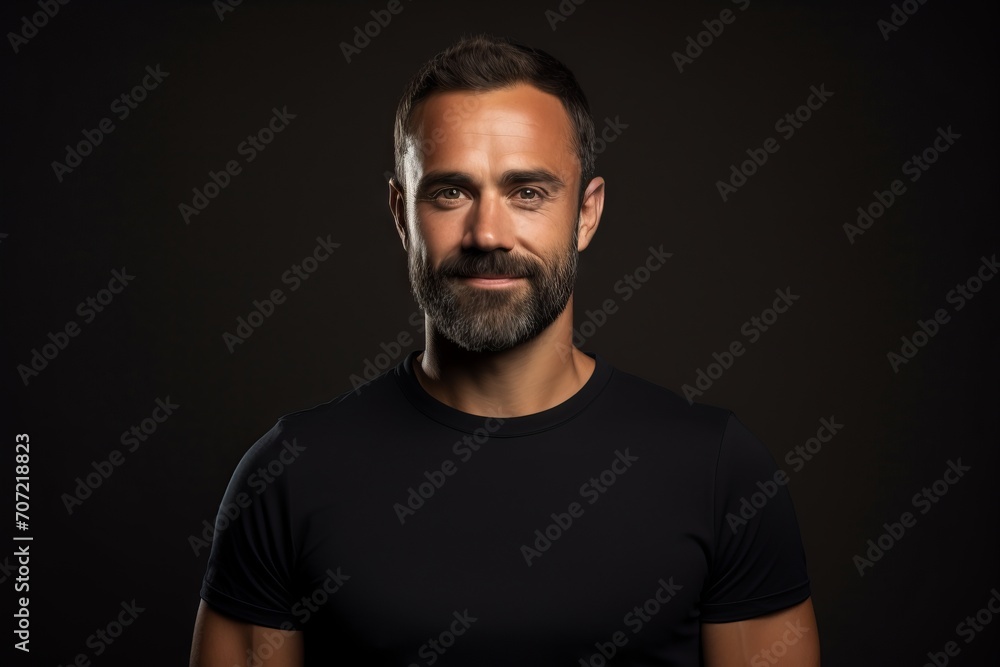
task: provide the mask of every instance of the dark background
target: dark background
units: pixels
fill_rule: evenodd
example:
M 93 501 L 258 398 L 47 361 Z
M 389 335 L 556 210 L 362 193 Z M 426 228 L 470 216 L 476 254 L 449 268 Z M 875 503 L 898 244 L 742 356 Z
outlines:
M 402 331 L 417 337 L 402 251 L 386 206 L 385 172 L 392 169 L 392 119 L 403 86 L 419 64 L 466 32 L 509 34 L 553 53 L 573 69 L 587 92 L 599 132 L 608 117 L 628 126 L 598 157 L 598 172 L 607 179 L 607 204 L 598 236 L 581 258 L 576 322 L 611 297 L 620 308 L 582 347 L 677 392 L 736 339 L 748 349 L 698 400 L 731 408 L 767 445 L 789 475 L 809 561 L 825 665 L 921 665 L 952 640 L 961 648 L 949 665 L 987 665 L 999 654 L 1000 618 L 966 642 L 955 626 L 984 607 L 1000 581 L 997 482 L 997 279 L 958 311 L 945 295 L 1000 250 L 996 221 L 997 153 L 996 12 L 991 4 L 927 2 L 886 40 L 877 25 L 894 11 L 890 3 L 737 4 L 587 1 L 552 29 L 545 13 L 559 2 L 409 2 L 349 64 L 338 47 L 387 3 L 243 3 L 220 18 L 211 3 L 69 3 L 15 51 L 3 44 L 3 212 L 0 263 L 3 277 L 4 431 L 11 453 L 0 486 L 12 500 L 14 434 L 31 434 L 31 592 L 31 665 L 63 665 L 83 653 L 96 665 L 185 665 L 208 549 L 196 553 L 189 539 L 212 521 L 233 466 L 279 415 L 334 398 Z M 276 287 L 288 298 L 233 354 L 221 337 Z M 781 148 L 725 203 L 714 185 L 771 136 Z M 842 227 L 899 177 L 908 189 L 853 245 Z M 177 208 L 234 158 L 244 170 L 187 225 Z M 680 74 L 671 57 L 727 7 L 737 19 Z M 59 183 L 51 165 L 106 116 L 116 128 Z M 895 373 L 886 357 L 941 307 L 952 319 Z M 931 144 L 941 126 L 962 135 L 916 183 L 901 173 L 901 164 Z M 237 154 L 237 144 L 266 125 L 275 106 L 297 116 L 252 163 Z M 327 235 L 342 246 L 295 292 L 280 277 Z M 788 288 L 801 299 L 752 345 L 739 329 L 771 305 L 775 289 Z M 660 245 L 674 257 L 626 302 L 612 287 Z M 854 560 L 907 510 L 917 522 L 861 577 Z M 121 445 L 120 434 L 151 415 L 158 397 L 181 406 L 133 453 Z M 787 141 L 773 127 L 821 84 L 834 95 Z M 17 370 L 72 320 L 81 332 L 25 385 Z M 831 416 L 844 428 L 798 472 L 784 458 Z M 99 656 L 87 638 L 133 600 L 145 611 Z M 157 65 L 170 75 L 123 121 L 109 107 Z M 910 500 L 958 460 L 972 468 L 924 515 Z M 117 448 L 125 461 L 69 514 L 63 498 Z M 76 311 L 123 267 L 136 278 L 89 324 Z M 15 604 L 12 540 L 0 548 L 7 643 Z M 14 1 L 0 10 L 0 30 L 17 32 L 38 4 Z

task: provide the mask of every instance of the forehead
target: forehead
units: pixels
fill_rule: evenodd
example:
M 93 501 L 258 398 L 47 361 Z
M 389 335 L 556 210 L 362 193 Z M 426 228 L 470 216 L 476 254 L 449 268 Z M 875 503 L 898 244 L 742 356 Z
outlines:
M 451 91 L 432 94 L 420 102 L 413 114 L 413 131 L 407 151 L 407 157 L 420 172 L 435 169 L 452 169 L 463 171 L 480 168 L 501 171 L 513 168 L 544 167 L 561 172 L 579 171 L 579 165 L 571 119 L 559 98 L 527 84 L 519 84 L 511 87 L 483 92 L 469 91 Z

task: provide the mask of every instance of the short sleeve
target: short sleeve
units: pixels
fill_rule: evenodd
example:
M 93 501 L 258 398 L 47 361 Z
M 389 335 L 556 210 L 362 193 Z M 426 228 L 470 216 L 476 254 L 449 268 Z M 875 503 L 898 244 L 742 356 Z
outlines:
M 213 608 L 230 616 L 258 625 L 289 630 L 302 629 L 291 611 L 294 553 L 288 507 L 287 475 L 283 475 L 290 439 L 281 420 L 246 452 L 231 478 L 218 512 L 209 560 L 200 595 Z
M 730 622 L 756 617 L 792 606 L 810 597 L 810 586 L 800 532 L 788 488 L 789 476 L 778 468 L 768 449 L 730 412 L 720 447 L 715 478 L 714 501 L 715 538 L 708 580 L 704 591 L 701 610 L 703 622 Z

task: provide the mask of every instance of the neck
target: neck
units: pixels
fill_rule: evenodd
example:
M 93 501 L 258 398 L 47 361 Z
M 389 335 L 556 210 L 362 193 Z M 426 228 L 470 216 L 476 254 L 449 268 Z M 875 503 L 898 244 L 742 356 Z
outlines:
M 572 343 L 572 298 L 566 308 L 554 322 L 535 338 L 511 349 L 498 352 L 471 352 L 460 348 L 437 332 L 431 320 L 426 321 L 425 351 L 414 360 L 414 372 L 423 388 L 436 399 L 456 409 L 470 414 L 499 417 L 517 417 L 536 413 L 556 406 L 573 396 L 588 380 L 596 366 L 594 360 L 575 348 Z

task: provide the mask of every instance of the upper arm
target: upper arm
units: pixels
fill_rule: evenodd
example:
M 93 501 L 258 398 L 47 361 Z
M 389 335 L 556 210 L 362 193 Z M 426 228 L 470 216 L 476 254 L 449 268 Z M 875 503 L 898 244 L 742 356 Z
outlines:
M 239 667 L 250 664 L 271 667 L 303 667 L 303 640 L 301 631 L 286 631 L 242 622 L 219 613 L 206 604 L 203 599 L 199 607 L 194 630 L 190 667 Z
M 719 449 L 715 483 L 713 516 L 714 538 L 708 549 L 709 566 L 700 601 L 702 622 L 720 623 L 760 617 L 776 610 L 787 609 L 809 597 L 810 587 L 802 541 L 788 486 L 789 477 L 778 466 L 764 444 L 730 413 Z
M 706 667 L 757 667 L 769 666 L 781 659 L 781 663 L 799 667 L 820 667 L 820 654 L 818 633 L 811 597 L 796 605 L 767 615 L 739 621 L 702 624 L 702 644 Z

